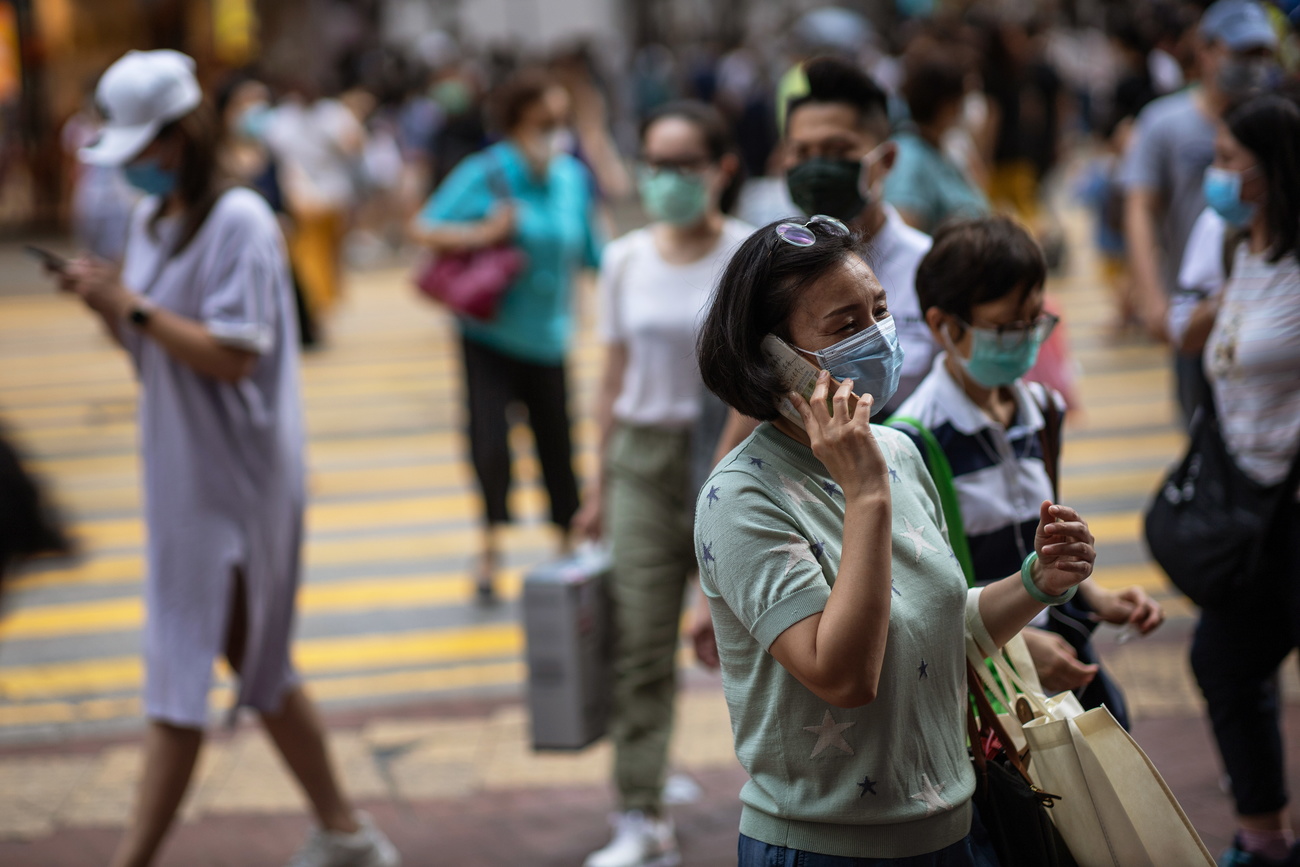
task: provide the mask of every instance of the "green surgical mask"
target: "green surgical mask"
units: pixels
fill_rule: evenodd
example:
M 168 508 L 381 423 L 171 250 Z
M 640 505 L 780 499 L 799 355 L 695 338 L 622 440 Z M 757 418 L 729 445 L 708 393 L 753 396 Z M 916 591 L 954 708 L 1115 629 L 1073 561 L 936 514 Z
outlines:
M 699 222 L 706 212 L 709 201 L 709 190 L 703 178 L 698 175 L 664 169 L 656 170 L 644 169 L 638 173 L 638 186 L 641 199 L 648 216 L 654 221 L 660 221 L 676 226 L 690 226 Z
M 858 160 L 830 159 L 820 157 L 807 160 L 793 167 L 787 173 L 787 186 L 793 202 L 806 214 L 824 214 L 848 223 L 857 217 L 868 204 L 859 191 L 859 178 L 863 167 Z

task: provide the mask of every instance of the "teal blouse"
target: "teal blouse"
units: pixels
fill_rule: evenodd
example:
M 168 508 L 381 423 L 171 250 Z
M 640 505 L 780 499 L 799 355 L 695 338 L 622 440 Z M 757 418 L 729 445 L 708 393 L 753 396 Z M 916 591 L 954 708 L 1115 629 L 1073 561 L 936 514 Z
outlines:
M 447 177 L 421 211 L 419 219 L 423 226 L 484 220 L 498 204 L 500 183 L 492 179 L 499 172 L 517 212 L 513 241 L 527 257 L 525 269 L 502 300 L 495 320 L 485 323 L 461 318 L 458 325 L 464 337 L 515 358 L 541 364 L 560 364 L 564 359 L 573 325 L 571 290 L 576 271 L 583 267 L 598 268 L 601 244 L 595 216 L 593 186 L 588 170 L 575 158 L 562 154 L 552 160 L 544 177 L 536 176 L 520 151 L 509 142 L 501 142 L 464 159 Z

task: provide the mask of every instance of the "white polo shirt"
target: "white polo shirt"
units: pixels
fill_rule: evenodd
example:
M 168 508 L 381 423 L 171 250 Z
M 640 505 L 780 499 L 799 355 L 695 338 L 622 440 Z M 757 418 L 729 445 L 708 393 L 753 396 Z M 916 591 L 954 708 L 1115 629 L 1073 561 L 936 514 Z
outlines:
M 908 225 L 892 205 L 884 204 L 885 222 L 873 238 L 868 241 L 863 250 L 864 259 L 876 275 L 885 291 L 888 307 L 895 320 L 898 335 L 904 358 L 898 391 L 880 414 L 882 418 L 907 399 L 929 372 L 938 349 L 924 320 L 915 289 L 915 277 L 918 266 L 932 245 L 931 237 Z

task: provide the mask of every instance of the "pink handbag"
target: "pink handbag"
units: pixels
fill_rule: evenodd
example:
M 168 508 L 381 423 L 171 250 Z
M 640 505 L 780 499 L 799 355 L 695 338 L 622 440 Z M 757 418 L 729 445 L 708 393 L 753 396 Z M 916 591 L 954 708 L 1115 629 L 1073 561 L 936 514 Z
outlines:
M 454 314 L 485 322 L 493 320 L 502 299 L 526 265 L 526 256 L 516 247 L 509 242 L 492 247 L 460 253 L 448 253 L 432 256 L 417 272 L 415 283 L 420 292 L 430 299 L 445 306 Z M 495 159 L 496 164 L 489 174 L 489 183 L 497 197 L 504 200 L 510 197 L 503 166 Z
M 512 245 L 508 244 L 465 253 L 445 254 L 432 258 L 416 277 L 416 284 L 421 293 L 444 306 L 457 315 L 485 322 L 493 319 L 501 300 L 526 264 L 524 254 Z

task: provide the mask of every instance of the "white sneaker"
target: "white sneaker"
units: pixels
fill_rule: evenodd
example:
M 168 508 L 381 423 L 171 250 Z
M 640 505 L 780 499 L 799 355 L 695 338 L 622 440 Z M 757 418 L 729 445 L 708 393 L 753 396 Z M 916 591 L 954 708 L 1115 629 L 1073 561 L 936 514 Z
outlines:
M 306 841 L 289 863 L 289 867 L 400 867 L 401 857 L 389 839 L 372 822 L 368 814 L 357 812 L 356 819 L 360 827 L 357 831 L 350 833 L 327 831 L 313 826 Z
M 665 805 L 689 805 L 698 802 L 701 798 L 703 793 L 699 784 L 691 777 L 683 773 L 676 773 L 668 777 L 662 790 L 661 799 Z
M 607 846 L 591 854 L 584 863 L 584 867 L 678 867 L 682 861 L 677 847 L 673 823 L 667 819 L 654 819 L 639 811 L 631 811 L 613 816 L 611 822 L 615 830 L 613 839 Z

